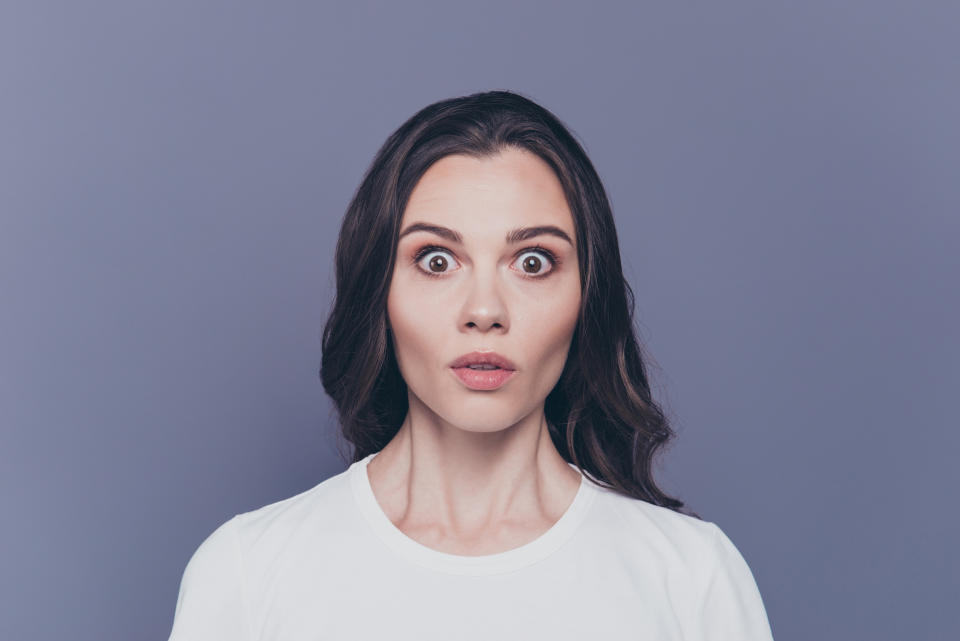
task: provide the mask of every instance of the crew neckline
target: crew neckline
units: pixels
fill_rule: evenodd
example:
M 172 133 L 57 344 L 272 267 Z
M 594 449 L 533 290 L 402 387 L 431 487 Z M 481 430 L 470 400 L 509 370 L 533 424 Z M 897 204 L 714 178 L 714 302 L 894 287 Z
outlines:
M 377 536 L 397 554 L 419 565 L 444 573 L 467 575 L 490 575 L 514 571 L 546 558 L 570 539 L 584 519 L 596 493 L 590 481 L 571 463 L 567 463 L 581 475 L 580 484 L 574 498 L 563 514 L 550 528 L 535 539 L 518 547 L 498 553 L 483 555 L 460 555 L 438 551 L 411 538 L 393 524 L 375 499 L 366 466 L 380 452 L 375 452 L 355 462 L 348 469 L 348 475 L 358 507 Z

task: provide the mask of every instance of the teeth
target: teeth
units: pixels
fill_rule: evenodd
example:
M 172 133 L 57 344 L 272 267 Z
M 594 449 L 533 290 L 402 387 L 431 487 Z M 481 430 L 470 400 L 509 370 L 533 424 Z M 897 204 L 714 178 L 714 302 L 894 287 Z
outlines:
M 488 370 L 499 369 L 499 367 L 492 365 L 483 364 L 481 365 L 468 365 L 468 368 L 478 370 Z

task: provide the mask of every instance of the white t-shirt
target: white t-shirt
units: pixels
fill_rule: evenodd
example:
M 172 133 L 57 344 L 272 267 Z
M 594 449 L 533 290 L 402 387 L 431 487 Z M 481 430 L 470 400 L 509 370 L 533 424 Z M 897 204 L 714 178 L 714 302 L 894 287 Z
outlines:
M 170 641 L 294 641 L 411 639 L 416 641 L 629 639 L 667 641 L 772 641 L 772 634 L 757 585 L 744 558 L 717 525 L 605 489 L 583 475 L 575 498 L 561 518 L 536 540 L 504 552 L 480 556 L 455 555 L 434 550 L 408 537 L 390 521 L 377 502 L 365 468 L 373 453 L 303 493 L 234 517 L 219 526 L 195 551 L 182 575 Z

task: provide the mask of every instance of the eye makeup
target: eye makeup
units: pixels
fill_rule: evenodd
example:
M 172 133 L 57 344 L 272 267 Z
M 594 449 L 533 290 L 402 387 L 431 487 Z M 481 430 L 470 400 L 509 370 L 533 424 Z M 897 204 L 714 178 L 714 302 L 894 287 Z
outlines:
M 561 259 L 552 251 L 540 245 L 531 245 L 520 250 L 515 254 L 514 259 L 526 253 L 538 253 L 546 257 L 551 264 L 551 269 L 542 275 L 531 275 L 522 273 L 522 277 L 533 280 L 542 279 L 546 278 L 556 270 L 562 263 Z M 424 275 L 431 278 L 440 278 L 444 276 L 446 272 L 430 272 L 419 267 L 419 262 L 427 255 L 433 252 L 444 252 L 453 256 L 453 252 L 447 248 L 436 244 L 429 244 L 417 250 L 411 260 L 411 262 L 418 271 Z

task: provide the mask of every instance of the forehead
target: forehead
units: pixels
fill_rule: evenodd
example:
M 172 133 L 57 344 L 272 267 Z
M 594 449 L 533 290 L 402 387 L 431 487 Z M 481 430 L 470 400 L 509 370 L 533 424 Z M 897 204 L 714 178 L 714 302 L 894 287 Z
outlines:
M 452 227 L 462 232 L 464 236 L 492 234 L 502 236 L 505 229 L 526 225 L 555 224 L 574 238 L 574 223 L 561 183 L 550 166 L 537 155 L 524 150 L 509 148 L 495 155 L 479 158 L 459 154 L 446 156 L 433 164 L 423 175 L 412 192 L 405 209 L 402 224 L 414 222 L 428 222 Z

